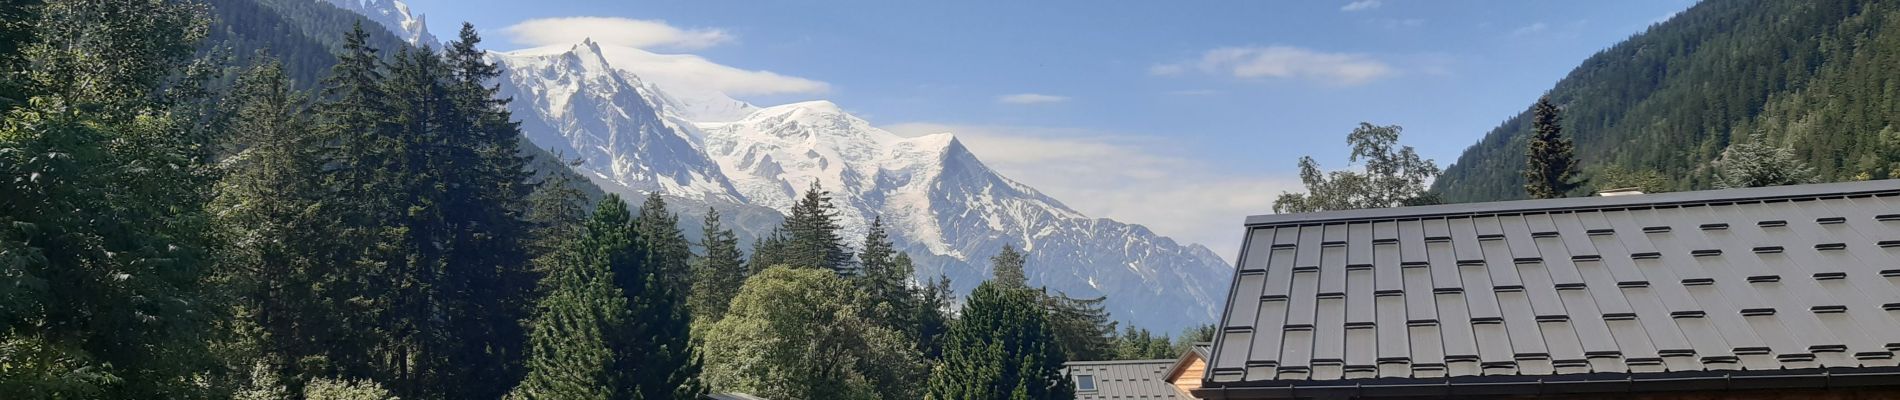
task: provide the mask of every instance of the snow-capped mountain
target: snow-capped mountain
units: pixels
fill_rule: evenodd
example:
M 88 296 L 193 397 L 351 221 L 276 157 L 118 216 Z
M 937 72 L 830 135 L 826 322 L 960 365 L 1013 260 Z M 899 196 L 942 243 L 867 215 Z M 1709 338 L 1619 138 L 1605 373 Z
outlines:
M 536 144 L 565 157 L 580 159 L 582 172 L 637 191 L 656 191 L 688 198 L 739 202 L 741 198 L 713 161 L 709 159 L 690 132 L 690 124 L 668 118 L 661 110 L 660 96 L 631 73 L 609 67 L 598 44 L 588 41 L 568 47 L 539 48 L 505 53 L 491 53 L 491 59 L 504 70 L 500 94 L 514 99 L 509 108 L 521 120 L 524 134 Z
M 716 93 L 671 91 L 609 62 L 643 50 L 584 43 L 490 54 L 503 70 L 500 94 L 514 98 L 510 106 L 531 143 L 582 161 L 575 169 L 613 193 L 658 192 L 689 204 L 675 204 L 683 213 L 715 206 L 745 235 L 770 230 L 782 214 L 813 181 L 832 193 L 846 238 L 856 246 L 872 218 L 882 217 L 891 228 L 893 240 L 919 262 L 918 278 L 946 275 L 963 294 L 990 276 L 988 259 L 1007 244 L 1027 251 L 1030 283 L 1079 297 L 1105 296 L 1115 319 L 1169 332 L 1214 320 L 1231 272 L 1230 265 L 1203 246 L 1179 243 L 1138 226 L 1084 215 L 1039 192 L 989 168 L 950 133 L 905 138 L 888 132 L 826 100 L 760 107 Z M 329 0 L 395 7 L 402 3 L 373 0 Z M 700 220 L 688 214 L 681 223 L 695 226 Z M 358 11 L 373 16 L 395 11 Z
M 1139 226 L 1088 217 L 1027 186 L 1007 178 L 986 166 L 949 132 L 906 139 L 884 131 L 824 100 L 765 107 L 736 122 L 699 124 L 708 151 L 749 202 L 786 212 L 810 182 L 816 181 L 832 192 L 846 238 L 863 238 L 871 218 L 882 215 L 902 248 L 920 257 L 920 276 L 948 275 L 959 290 L 966 291 L 990 275 L 988 258 L 1007 244 L 1023 249 L 1029 258 L 1030 282 L 1076 296 L 1109 296 L 1107 305 L 1117 318 L 1146 327 L 1172 329 L 1213 320 L 1216 298 L 1223 293 L 1230 271 L 1224 261 L 1203 246 L 1179 244 Z
M 425 15 L 412 14 L 408 5 L 403 0 L 315 0 L 326 1 L 340 8 L 353 11 L 381 24 L 400 37 L 415 45 L 427 45 L 440 48 L 441 42 L 428 31 Z

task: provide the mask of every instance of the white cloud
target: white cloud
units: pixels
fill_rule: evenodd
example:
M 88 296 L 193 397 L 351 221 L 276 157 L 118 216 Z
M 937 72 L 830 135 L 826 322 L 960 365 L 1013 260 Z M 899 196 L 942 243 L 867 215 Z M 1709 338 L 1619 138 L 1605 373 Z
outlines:
M 1330 84 L 1348 86 L 1365 84 L 1397 73 L 1397 69 L 1375 58 L 1362 54 L 1322 52 L 1290 46 L 1268 46 L 1264 47 L 1232 47 L 1209 50 L 1199 59 L 1151 67 L 1150 72 L 1155 75 L 1178 75 L 1191 69 L 1211 74 L 1230 75 L 1237 78 L 1250 79 L 1301 79 Z
M 829 89 L 829 85 L 824 82 L 803 78 L 783 75 L 769 71 L 743 69 L 716 63 L 700 56 L 688 54 L 660 54 L 628 47 L 603 47 L 603 54 L 613 66 L 631 71 L 642 78 L 651 80 L 668 89 L 695 90 L 710 90 L 733 96 L 822 93 Z
M 744 96 L 821 93 L 830 90 L 825 82 L 768 71 L 747 69 L 721 64 L 698 55 L 656 53 L 652 49 L 697 50 L 735 41 L 734 36 L 720 29 L 686 29 L 672 26 L 662 21 L 607 17 L 563 17 L 534 19 L 510 26 L 501 30 L 515 43 L 563 51 L 584 40 L 591 39 L 599 44 L 610 65 L 633 73 L 672 91 L 691 94 L 714 93 L 730 96 Z
M 1342 6 L 1340 10 L 1346 12 L 1351 12 L 1362 11 L 1379 8 L 1383 3 L 1379 0 L 1357 0 Z
M 1188 70 L 1187 65 L 1181 64 L 1163 64 L 1150 67 L 1150 74 L 1160 76 L 1170 76 L 1179 75 L 1186 72 Z
M 1541 22 L 1537 22 L 1532 24 L 1517 28 L 1510 33 L 1511 36 L 1525 36 L 1540 33 L 1548 30 L 1549 28 L 1548 24 Z
M 1230 261 L 1237 253 L 1241 239 L 1240 225 L 1246 216 L 1271 212 L 1272 199 L 1284 191 L 1297 190 L 1300 184 L 1294 176 L 1259 176 L 1228 173 L 1186 154 L 1186 150 L 1158 137 L 1113 134 L 1079 129 L 920 123 L 908 123 L 882 127 L 905 137 L 951 131 L 987 165 L 1010 178 L 1025 183 L 1087 215 L 1140 224 L 1182 242 L 1203 244 Z
M 1053 95 L 1033 93 L 1020 93 L 1000 96 L 995 100 L 999 103 L 1025 105 L 1042 104 L 1059 103 L 1069 101 L 1070 97 Z
M 646 49 L 663 48 L 682 50 L 697 50 L 732 41 L 734 37 L 719 29 L 682 29 L 658 20 L 641 20 L 613 17 L 561 17 L 532 19 L 504 28 L 503 32 L 511 36 L 514 42 L 530 46 L 564 45 L 576 43 L 588 38 L 600 43 Z

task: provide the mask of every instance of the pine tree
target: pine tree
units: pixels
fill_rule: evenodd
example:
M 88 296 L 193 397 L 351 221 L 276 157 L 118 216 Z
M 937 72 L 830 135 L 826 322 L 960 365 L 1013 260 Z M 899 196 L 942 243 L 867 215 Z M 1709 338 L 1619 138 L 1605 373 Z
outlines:
M 1000 284 L 1024 288 L 1028 287 L 1025 271 L 1025 262 L 1024 255 L 1020 253 L 1011 245 L 1006 244 L 1000 252 L 991 258 L 993 279 Z
M 679 229 L 677 216 L 667 210 L 665 202 L 658 193 L 652 193 L 647 198 L 631 226 L 642 247 L 644 259 L 635 269 L 617 271 L 630 301 L 633 323 L 629 333 L 632 347 L 640 349 L 642 357 L 622 360 L 621 368 L 638 371 L 631 385 L 638 391 L 637 399 L 694 399 L 705 392 L 699 381 L 701 363 L 691 337 L 692 316 L 688 313 L 687 296 L 691 275 L 689 267 L 690 244 Z
M 907 327 L 911 325 L 911 312 L 915 299 L 908 284 L 914 266 L 910 265 L 907 255 L 903 258 L 904 263 L 900 263 L 893 245 L 879 217 L 874 219 L 868 231 L 862 250 L 858 255 L 862 273 L 854 279 L 866 293 L 870 302 L 867 307 L 875 320 L 884 321 L 895 327 Z
M 1533 107 L 1533 131 L 1528 140 L 1525 167 L 1522 173 L 1525 181 L 1525 191 L 1531 199 L 1564 198 L 1581 184 L 1576 181 L 1577 162 L 1574 158 L 1572 141 L 1562 131 L 1560 110 L 1545 95 Z
M 1065 359 L 1075 361 L 1089 361 L 1113 359 L 1115 351 L 1113 341 L 1117 323 L 1109 319 L 1109 314 L 1104 307 L 1105 297 L 1079 299 L 1071 297 L 1064 293 L 1049 294 L 1046 287 L 1041 295 L 1044 307 L 1048 310 L 1051 329 L 1065 355 Z
M 334 200 L 329 211 L 338 253 L 325 255 L 323 262 L 335 267 L 313 278 L 325 290 L 320 294 L 332 307 L 322 314 L 333 327 L 327 334 L 310 339 L 330 344 L 322 353 L 297 362 L 321 364 L 317 367 L 348 376 L 388 377 L 372 366 L 377 337 L 386 331 L 381 326 L 391 305 L 392 283 L 397 271 L 387 261 L 399 257 L 395 235 L 382 223 L 395 217 L 380 212 L 394 207 L 396 188 L 390 187 L 380 172 L 388 168 L 384 149 L 397 147 L 391 140 L 395 131 L 383 115 L 388 97 L 382 85 L 384 79 L 379 51 L 367 43 L 368 35 L 359 22 L 344 38 L 342 50 L 330 74 L 323 80 L 322 101 L 317 103 L 319 135 L 325 146 L 321 158 L 330 166 L 321 178 L 326 198 Z
M 756 275 L 773 266 L 788 265 L 788 239 L 782 227 L 776 228 L 768 235 L 755 239 L 752 255 L 746 264 L 747 276 Z
M 338 268 L 329 262 L 337 244 L 331 239 L 325 192 L 312 177 L 322 174 L 319 139 L 311 129 L 304 94 L 293 90 L 280 64 L 266 59 L 262 64 L 254 66 L 241 77 L 230 98 L 233 118 L 225 147 L 236 152 L 223 163 L 224 174 L 210 208 L 219 241 L 225 244 L 218 261 L 217 278 L 230 294 L 233 308 L 234 336 L 253 336 L 233 339 L 263 342 L 254 347 L 268 350 L 268 354 L 251 354 L 270 375 L 293 368 L 285 362 L 323 355 L 328 345 L 322 340 L 340 335 L 320 283 Z M 256 326 L 255 332 L 243 332 L 235 326 Z
M 993 282 L 982 283 L 973 292 L 961 315 L 946 335 L 942 359 L 930 378 L 927 399 L 1068 399 L 1074 397 L 1072 383 L 1063 372 L 1064 356 L 1049 326 L 1047 314 L 1040 303 L 1038 293 L 1030 289 Z
M 696 259 L 693 265 L 693 284 L 689 299 L 689 307 L 696 323 L 712 323 L 722 318 L 730 301 L 737 293 L 748 275 L 738 244 L 738 237 L 731 230 L 723 228 L 720 215 L 716 209 L 709 208 L 704 221 L 701 247 L 704 255 Z
M 552 263 L 544 266 L 546 292 L 538 302 L 536 314 L 531 322 L 526 376 L 507 398 L 517 400 L 544 399 L 634 399 L 635 371 L 622 367 L 645 355 L 633 342 L 633 313 L 626 294 L 616 282 L 619 273 L 632 271 L 617 267 L 641 262 L 640 250 L 631 226 L 632 218 L 618 195 L 608 195 L 586 223 L 581 236 L 544 261 Z
M 793 207 L 784 225 L 787 236 L 785 262 L 790 265 L 798 267 L 828 268 L 842 275 L 850 275 L 857 271 L 849 264 L 852 256 L 843 243 L 836 220 L 837 212 L 831 201 L 829 192 L 824 190 L 818 182 L 814 181 L 801 198 Z
M 535 185 L 535 190 L 529 200 L 528 223 L 532 225 L 530 252 L 536 260 L 530 265 L 540 266 L 549 264 L 539 259 L 555 255 L 562 246 L 578 238 L 589 215 L 586 194 L 579 189 L 576 177 L 569 174 L 551 173 L 546 175 L 542 181 Z
M 916 289 L 914 295 L 917 299 L 913 304 L 910 337 L 926 360 L 932 364 L 925 370 L 933 370 L 936 362 L 941 359 L 942 340 L 952 322 L 951 308 L 955 303 L 954 294 L 948 277 L 940 275 Z M 905 265 L 912 264 L 910 257 L 906 254 L 900 252 L 895 262 Z
M 1155 335 L 1150 330 L 1130 326 L 1120 335 L 1115 338 L 1115 358 L 1125 360 L 1156 359 L 1175 358 L 1178 354 L 1170 338 L 1166 335 Z
M 446 218 L 459 243 L 449 257 L 452 265 L 479 266 L 456 276 L 468 306 L 453 328 L 465 332 L 452 362 L 470 366 L 452 376 L 451 380 L 484 382 L 469 386 L 482 389 L 463 393 L 477 397 L 495 397 L 508 388 L 501 384 L 520 374 L 519 361 L 526 334 L 516 322 L 527 318 L 532 307 L 535 275 L 530 271 L 532 224 L 526 216 L 533 191 L 526 159 L 519 155 L 520 128 L 505 107 L 509 100 L 499 97 L 499 70 L 478 47 L 482 40 L 472 25 L 464 23 L 458 35 L 441 56 L 447 71 L 443 78 L 449 110 L 445 138 L 447 153 L 436 167 L 451 172 L 445 186 Z

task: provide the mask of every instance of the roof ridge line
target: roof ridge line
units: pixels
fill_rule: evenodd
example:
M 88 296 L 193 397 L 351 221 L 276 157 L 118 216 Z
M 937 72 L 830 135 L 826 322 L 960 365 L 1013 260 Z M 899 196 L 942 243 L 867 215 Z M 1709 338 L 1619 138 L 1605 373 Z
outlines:
M 1589 197 L 1448 204 L 1441 205 L 1326 211 L 1305 213 L 1256 215 L 1247 217 L 1245 225 L 1249 227 L 1308 224 L 1349 220 L 1416 218 L 1428 218 L 1446 216 L 1545 212 L 1741 201 L 1758 201 L 1900 193 L 1900 179 L 1879 180 L 1748 188 L 1671 192 L 1625 196 Z

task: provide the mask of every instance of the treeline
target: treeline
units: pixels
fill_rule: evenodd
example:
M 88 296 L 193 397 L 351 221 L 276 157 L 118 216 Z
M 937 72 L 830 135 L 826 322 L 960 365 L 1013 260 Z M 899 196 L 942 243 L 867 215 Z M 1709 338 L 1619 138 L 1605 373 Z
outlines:
M 226 52 L 200 52 L 199 41 L 215 35 L 210 7 L 177 0 L 47 0 L 0 4 L 0 67 L 0 398 L 473 399 L 691 399 L 709 392 L 743 392 L 776 399 L 1068 398 L 1074 389 L 1060 368 L 1066 360 L 1175 357 L 1190 342 L 1211 338 L 1212 328 L 1195 329 L 1178 343 L 1132 327 L 1120 335 L 1097 299 L 1078 299 L 1026 285 L 1022 255 L 1009 248 L 992 258 L 997 276 L 958 305 L 945 278 L 916 283 L 910 256 L 896 251 L 879 220 L 855 252 L 843 245 L 828 194 L 813 185 L 777 232 L 744 254 L 734 233 L 710 210 L 699 243 L 690 242 L 658 195 L 631 205 L 615 196 L 594 202 L 572 174 L 538 174 L 519 148 L 520 131 L 496 94 L 497 67 L 487 63 L 472 25 L 443 49 L 388 47 L 359 24 L 338 38 L 332 66 L 311 89 L 271 54 L 249 57 L 234 79 Z
M 1833 181 L 1896 178 L 1900 172 L 1900 79 L 1892 67 L 1900 62 L 1900 4 L 1889 1 L 1828 1 L 1743 0 L 1699 3 L 1669 20 L 1587 59 L 1547 93 L 1549 102 L 1564 110 L 1562 129 L 1574 138 L 1579 180 L 1588 183 L 1582 193 L 1605 181 L 1675 190 L 1705 189 L 1722 186 L 1713 163 L 1736 144 L 1789 148 L 1796 161 L 1812 166 L 1818 180 Z M 1469 149 L 1433 183 L 1433 190 L 1450 203 L 1524 198 L 1524 151 L 1533 132 L 1534 111 L 1528 109 L 1497 127 Z

